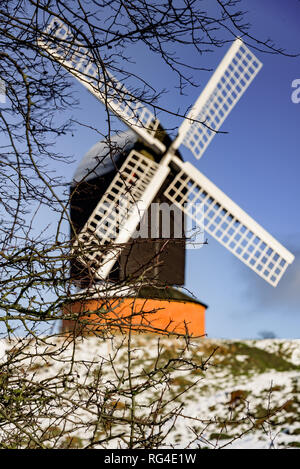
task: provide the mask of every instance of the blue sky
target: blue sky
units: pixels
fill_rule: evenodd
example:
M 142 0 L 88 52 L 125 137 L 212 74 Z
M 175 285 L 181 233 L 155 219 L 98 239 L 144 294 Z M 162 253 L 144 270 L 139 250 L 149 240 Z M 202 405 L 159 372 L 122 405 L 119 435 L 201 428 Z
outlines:
M 209 337 L 244 338 L 258 337 L 260 331 L 271 331 L 279 337 L 290 338 L 300 337 L 300 222 L 299 207 L 300 195 L 299 174 L 300 104 L 294 104 L 291 99 L 293 80 L 300 78 L 300 58 L 254 52 L 264 64 L 262 69 L 223 125 L 222 130 L 229 133 L 216 136 L 200 161 L 195 160 L 190 152 L 181 147 L 183 157 L 191 162 L 278 240 L 296 255 L 296 260 L 275 290 L 209 236 L 208 245 L 197 251 L 187 251 L 186 288 L 210 307 L 207 312 L 206 329 Z M 300 33 L 297 19 L 300 15 L 300 5 L 298 1 L 251 0 L 241 4 L 249 10 L 248 17 L 253 35 L 264 40 L 271 37 L 278 46 L 292 53 L 300 53 Z M 177 79 L 165 65 L 142 47 L 136 46 L 127 53 L 135 58 L 129 69 L 145 78 L 156 90 L 167 89 L 160 101 L 160 105 L 183 112 L 195 101 L 211 75 L 207 72 L 193 72 L 193 77 L 199 84 L 199 88 L 187 87 L 184 95 L 179 95 Z M 80 118 L 103 132 L 104 108 L 79 85 L 74 82 L 74 89 L 80 100 Z M 77 129 L 74 138 L 64 140 L 64 150 L 74 155 L 74 167 L 69 166 L 70 176 L 83 155 L 101 136 L 82 128 Z M 199 66 L 215 68 L 227 50 L 226 46 L 209 55 L 197 56 L 193 50 L 189 59 Z M 159 119 L 165 127 L 180 126 L 181 119 L 162 114 Z
M 291 99 L 293 80 L 300 78 L 300 58 L 254 52 L 263 63 L 262 69 L 223 125 L 222 130 L 229 133 L 217 135 L 209 146 L 201 160 L 197 161 L 188 150 L 181 147 L 183 157 L 192 163 L 269 232 L 296 255 L 295 263 L 288 269 L 278 287 L 275 290 L 209 236 L 207 245 L 196 251 L 187 251 L 186 288 L 202 301 L 209 305 L 206 318 L 206 329 L 208 337 L 242 338 L 257 338 L 260 331 L 271 331 L 281 338 L 300 338 L 300 186 L 299 182 L 300 168 L 299 148 L 300 134 L 300 104 L 294 104 Z M 299 28 L 300 4 L 298 0 L 249 0 L 241 2 L 241 9 L 248 10 L 247 18 L 252 25 L 250 31 L 254 36 L 265 40 L 270 36 L 277 45 L 293 53 L 300 53 L 300 32 Z M 141 76 L 157 90 L 166 90 L 159 103 L 163 107 L 183 112 L 195 101 L 211 75 L 209 72 L 191 72 L 199 87 L 186 87 L 184 95 L 179 95 L 177 78 L 166 65 L 138 44 L 127 53 L 135 60 L 128 68 Z M 62 173 L 70 180 L 80 160 L 93 144 L 101 139 L 101 132 L 105 132 L 105 114 L 103 106 L 78 83 L 74 79 L 74 90 L 79 100 L 79 109 L 71 112 L 74 117 L 98 129 L 99 133 L 89 130 L 85 127 L 77 127 L 73 137 L 68 136 L 60 140 L 59 152 L 73 155 L 74 163 L 64 168 L 56 166 L 58 173 Z M 198 56 L 193 50 L 185 50 L 186 58 L 198 66 L 215 68 L 229 47 L 225 46 L 209 55 Z M 159 117 L 165 127 L 179 126 L 182 120 L 162 113 Z M 45 223 L 49 221 L 45 212 Z
M 291 99 L 291 82 L 300 76 L 300 58 L 292 58 L 257 53 L 264 66 L 224 124 L 223 129 L 229 134 L 216 136 L 203 157 L 196 165 L 228 195 L 296 255 L 296 260 L 275 290 L 243 265 L 213 240 L 209 238 L 209 245 L 200 251 L 198 258 L 188 254 L 187 284 L 195 294 L 209 304 L 207 315 L 207 334 L 211 337 L 256 337 L 259 332 L 264 330 L 273 331 L 277 336 L 295 338 L 300 336 L 300 277 L 299 273 L 300 235 L 300 220 L 299 209 L 300 193 L 299 176 L 300 172 L 299 151 L 300 104 L 294 104 Z M 246 2 L 249 7 L 249 18 L 253 25 L 253 33 L 260 38 L 270 37 L 280 46 L 292 52 L 300 52 L 300 38 L 298 22 L 300 5 L 297 1 L 256 1 Z

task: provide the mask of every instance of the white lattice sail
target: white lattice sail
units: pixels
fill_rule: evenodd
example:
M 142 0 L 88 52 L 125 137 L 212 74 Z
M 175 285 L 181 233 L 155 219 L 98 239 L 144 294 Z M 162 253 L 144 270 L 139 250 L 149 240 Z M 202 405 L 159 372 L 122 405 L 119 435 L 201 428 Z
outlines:
M 173 144 L 173 148 L 178 148 L 181 143 L 191 150 L 196 158 L 200 158 L 230 112 L 246 90 L 261 68 L 262 64 L 240 39 L 236 39 L 216 70 L 186 118 L 180 127 L 178 132 L 178 136 Z M 193 122 L 194 119 L 200 122 Z
M 179 173 L 165 192 L 165 196 L 173 203 L 179 207 L 198 224 L 199 216 L 202 224 L 201 215 L 204 211 L 204 229 L 230 251 L 259 275 L 272 285 L 276 286 L 289 264 L 293 262 L 294 256 L 218 188 L 214 184 L 192 165 L 188 162 L 184 163 L 175 156 L 173 160 L 179 168 Z
M 75 39 L 70 29 L 60 19 L 53 17 L 46 29 L 43 36 L 38 39 L 38 45 L 45 50 L 74 76 L 95 96 L 106 106 L 112 111 L 127 125 L 131 128 L 144 140 L 158 152 L 164 152 L 166 148 L 164 144 L 155 137 L 155 133 L 159 125 L 159 121 L 153 113 L 143 104 L 135 99 L 133 95 L 107 71 L 101 63 L 96 63 L 88 49 Z
M 131 237 L 142 219 L 144 213 L 147 209 L 170 171 L 168 165 L 160 165 L 151 159 L 134 150 L 132 150 L 116 175 L 80 233 L 74 246 L 78 255 L 78 260 L 91 269 L 99 279 L 105 279 L 115 263 L 124 245 Z

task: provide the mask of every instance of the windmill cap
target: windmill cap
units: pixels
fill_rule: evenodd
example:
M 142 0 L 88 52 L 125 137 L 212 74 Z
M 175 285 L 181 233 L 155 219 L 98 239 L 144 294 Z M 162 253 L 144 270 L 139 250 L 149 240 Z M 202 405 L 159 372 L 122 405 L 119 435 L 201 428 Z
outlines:
M 84 155 L 77 168 L 73 177 L 72 185 L 75 185 L 84 179 L 86 181 L 102 176 L 114 170 L 115 170 L 115 165 L 123 152 L 131 149 L 137 141 L 137 135 L 131 129 L 111 136 L 109 145 L 108 139 L 103 140 L 98 142 L 90 148 L 90 150 Z

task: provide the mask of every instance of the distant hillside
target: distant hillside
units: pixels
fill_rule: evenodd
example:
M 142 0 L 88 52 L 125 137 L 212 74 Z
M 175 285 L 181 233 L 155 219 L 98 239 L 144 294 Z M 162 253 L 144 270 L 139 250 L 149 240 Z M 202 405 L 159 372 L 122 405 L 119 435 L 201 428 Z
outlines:
M 78 338 L 75 345 L 64 338 L 45 338 L 45 342 L 38 345 L 33 341 L 0 341 L 0 359 L 2 364 L 11 357 L 16 356 L 15 365 L 10 365 L 11 377 L 23 374 L 18 383 L 33 381 L 38 384 L 35 392 L 47 399 L 47 416 L 43 407 L 35 407 L 36 434 L 45 428 L 42 440 L 45 447 L 72 447 L 83 448 L 87 446 L 106 448 L 127 447 L 128 441 L 127 435 L 134 402 L 136 423 L 134 429 L 141 434 L 137 447 L 147 447 L 146 439 L 154 448 L 156 439 L 165 431 L 166 436 L 159 447 L 192 448 L 300 448 L 300 340 L 284 340 L 274 339 L 245 341 L 202 339 L 193 341 L 193 345 L 183 353 L 185 341 L 180 339 L 146 335 L 133 335 L 132 351 L 128 355 L 127 336 L 118 335 L 115 339 L 102 340 L 95 337 L 82 339 Z M 127 373 L 129 361 L 131 372 Z M 23 445 L 29 444 L 25 437 Z M 130 393 L 134 389 L 134 399 Z

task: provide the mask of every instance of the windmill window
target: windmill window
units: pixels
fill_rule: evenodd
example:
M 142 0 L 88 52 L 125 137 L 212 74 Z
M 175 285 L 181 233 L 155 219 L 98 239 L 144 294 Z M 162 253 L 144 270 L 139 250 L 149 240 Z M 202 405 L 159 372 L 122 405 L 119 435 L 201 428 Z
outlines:
M 253 252 L 254 248 L 253 244 L 252 246 L 251 244 L 248 248 L 248 250 L 250 253 Z
M 250 265 L 254 266 L 256 262 L 255 259 L 252 258 L 250 261 Z
M 233 64 L 236 65 L 237 65 L 238 62 L 237 62 L 236 58 L 233 58 Z
M 241 87 L 245 87 L 246 83 L 244 79 L 241 79 L 240 84 L 241 85 L 243 86 Z
M 236 234 L 234 237 L 235 240 L 238 241 L 241 239 L 241 235 L 240 234 Z
M 286 265 L 286 262 L 283 258 L 280 263 L 280 266 L 283 267 Z
M 276 277 L 274 275 L 271 277 L 271 281 L 274 282 L 276 281 Z
M 248 62 L 245 60 L 242 61 L 242 62 L 245 67 L 249 66 L 248 65 Z
M 221 223 L 221 218 L 218 216 L 217 216 L 215 221 L 219 226 L 220 221 Z
M 235 229 L 231 228 L 228 230 L 228 233 L 231 237 L 234 233 L 234 230 Z
M 96 231 L 101 235 L 105 235 L 106 233 L 106 232 L 105 228 L 101 227 Z
M 269 247 L 266 253 L 269 257 L 272 253 L 274 251 L 270 248 Z
M 264 251 L 265 250 L 267 246 L 266 243 L 262 242 L 260 246 L 260 249 Z
M 279 256 L 276 252 L 273 257 L 273 258 L 276 262 L 277 260 L 278 262 Z
M 248 260 L 249 256 L 249 254 L 245 253 L 244 252 L 243 257 L 245 260 Z
M 281 271 L 278 267 L 275 271 L 275 274 L 279 275 Z
M 234 74 L 234 75 L 239 81 L 240 75 L 237 71 L 236 71 Z
M 274 265 L 273 261 L 272 263 L 271 261 L 268 265 L 269 268 L 272 269 L 273 269 Z
M 224 243 L 226 243 L 226 245 L 229 239 L 230 238 L 226 235 L 222 237 L 224 238 L 223 239 Z
M 253 65 L 256 69 L 258 67 L 258 63 L 259 62 L 255 61 L 254 60 Z
M 212 224 L 209 229 L 211 230 L 209 231 L 214 231 L 216 227 L 214 224 Z
M 237 52 L 236 57 L 238 58 L 236 59 L 241 59 L 242 57 L 240 53 L 241 52 Z M 241 50 L 241 49 L 240 48 L 240 50 Z
M 255 255 L 256 258 L 259 258 L 261 254 L 261 251 L 257 250 L 254 255 Z
M 246 247 L 248 243 L 247 240 L 244 239 L 241 243 L 242 246 L 245 247 Z
M 235 248 L 236 244 L 235 242 L 231 241 L 229 245 L 229 247 L 233 250 Z
M 220 231 L 219 229 L 216 233 L 216 235 L 218 238 L 221 237 L 222 233 L 221 229 Z
M 239 256 L 240 255 L 242 251 L 242 248 L 241 247 L 237 247 L 236 252 Z
M 225 230 L 226 230 L 226 229 L 228 226 L 229 225 L 225 222 L 223 222 L 221 226 L 222 229 Z
M 215 214 L 215 213 L 212 209 L 208 214 L 209 218 L 213 218 Z
M 258 271 L 262 271 L 263 266 L 260 264 L 258 266 L 257 264 L 257 269 Z
M 264 256 L 261 261 L 263 264 L 266 264 L 268 260 L 269 259 L 265 256 Z

